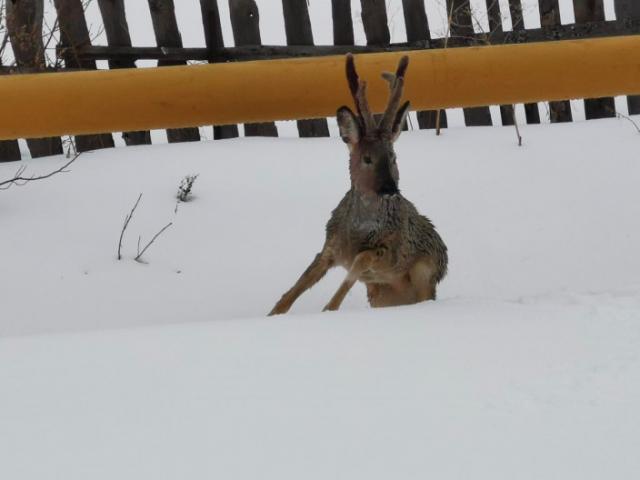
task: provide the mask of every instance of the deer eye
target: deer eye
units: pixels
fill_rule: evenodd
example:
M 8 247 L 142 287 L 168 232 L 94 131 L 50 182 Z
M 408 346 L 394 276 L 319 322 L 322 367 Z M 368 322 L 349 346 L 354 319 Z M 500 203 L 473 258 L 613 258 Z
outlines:
M 364 163 L 368 165 L 369 165 L 373 162 L 372 161 L 370 156 L 364 156 L 363 159 Z

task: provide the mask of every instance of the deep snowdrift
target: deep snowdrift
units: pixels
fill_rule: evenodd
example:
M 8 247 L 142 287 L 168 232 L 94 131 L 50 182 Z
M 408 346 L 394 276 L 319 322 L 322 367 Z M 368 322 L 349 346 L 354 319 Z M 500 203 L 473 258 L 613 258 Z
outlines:
M 352 290 L 341 313 L 308 315 L 320 311 L 344 275 L 336 270 L 303 297 L 287 317 L 263 318 L 280 294 L 290 286 L 322 245 L 324 222 L 348 186 L 346 150 L 339 140 L 247 139 L 196 144 L 117 149 L 82 156 L 68 174 L 0 193 L 2 272 L 0 279 L 0 478 L 128 479 L 153 478 L 488 478 L 629 478 L 640 469 L 640 268 L 639 135 L 627 121 L 608 121 L 524 128 L 524 148 L 515 147 L 512 129 L 452 129 L 439 138 L 428 132 L 405 133 L 397 145 L 403 193 L 433 220 L 450 248 L 450 272 L 439 290 L 440 301 L 398 309 L 368 310 L 362 286 Z M 125 260 L 116 261 L 115 254 L 122 221 L 141 191 L 144 195 L 125 239 Z M 198 172 L 194 201 L 175 208 L 175 191 L 182 176 Z M 143 265 L 133 261 L 139 234 L 148 239 L 168 221 L 175 223 L 150 249 Z M 29 161 L 31 172 L 45 172 L 60 163 L 50 159 Z M 0 178 L 8 177 L 16 166 L 0 166 Z

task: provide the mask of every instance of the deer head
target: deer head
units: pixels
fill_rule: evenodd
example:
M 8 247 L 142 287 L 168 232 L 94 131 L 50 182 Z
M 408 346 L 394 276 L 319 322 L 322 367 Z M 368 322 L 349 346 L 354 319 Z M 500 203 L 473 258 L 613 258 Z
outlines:
M 366 82 L 358 78 L 353 56 L 348 54 L 346 60 L 346 74 L 350 90 L 357 110 L 357 114 L 345 105 L 337 110 L 337 119 L 341 137 L 348 146 L 350 153 L 350 172 L 352 188 L 360 194 L 386 196 L 399 193 L 398 184 L 399 176 L 393 144 L 399 136 L 409 111 L 410 101 L 406 102 L 400 106 L 404 84 L 404 77 L 408 64 L 408 57 L 404 56 L 400 61 L 396 73 L 382 73 L 383 78 L 389 82 L 390 96 L 386 109 L 378 122 L 371 112 L 366 95 Z

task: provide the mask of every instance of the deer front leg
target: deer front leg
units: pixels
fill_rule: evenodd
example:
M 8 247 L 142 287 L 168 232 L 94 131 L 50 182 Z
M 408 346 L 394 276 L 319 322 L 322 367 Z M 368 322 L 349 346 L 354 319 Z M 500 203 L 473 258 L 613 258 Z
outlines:
M 346 277 L 330 301 L 322 311 L 333 311 L 338 310 L 344 299 L 361 274 L 379 264 L 386 255 L 387 251 L 384 247 L 373 250 L 367 250 L 359 253 L 355 258 L 348 272 Z
M 326 248 L 318 254 L 310 265 L 300 277 L 293 287 L 285 293 L 272 309 L 268 316 L 287 313 L 297 299 L 300 295 L 317 283 L 333 265 L 333 261 L 332 256 Z

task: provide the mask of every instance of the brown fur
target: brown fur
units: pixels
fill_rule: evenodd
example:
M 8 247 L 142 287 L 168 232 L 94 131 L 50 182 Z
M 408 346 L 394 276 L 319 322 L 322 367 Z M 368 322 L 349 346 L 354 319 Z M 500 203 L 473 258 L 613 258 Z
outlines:
M 348 271 L 347 276 L 324 310 L 337 310 L 356 280 L 366 283 L 369 303 L 373 307 L 406 305 L 436 298 L 436 286 L 446 274 L 448 260 L 447 248 L 429 219 L 419 214 L 413 204 L 404 198 L 398 190 L 399 175 L 393 145 L 400 133 L 409 108 L 408 102 L 400 107 L 405 72 L 408 64 L 406 57 L 402 59 L 395 75 L 384 74 L 390 85 L 391 92 L 389 106 L 377 126 L 366 100 L 366 84 L 358 78 L 353 58 L 350 54 L 347 58 L 347 77 L 358 115 L 346 107 L 341 107 L 337 114 L 341 135 L 350 150 L 350 164 L 351 188 L 333 212 L 326 228 L 325 246 L 292 288 L 284 294 L 271 311 L 270 315 L 286 313 L 298 297 L 321 279 L 330 268 L 341 265 Z

